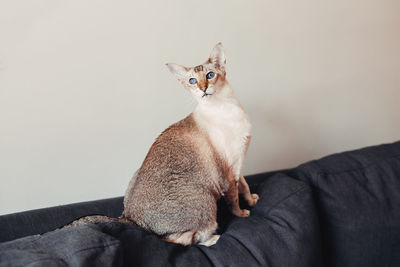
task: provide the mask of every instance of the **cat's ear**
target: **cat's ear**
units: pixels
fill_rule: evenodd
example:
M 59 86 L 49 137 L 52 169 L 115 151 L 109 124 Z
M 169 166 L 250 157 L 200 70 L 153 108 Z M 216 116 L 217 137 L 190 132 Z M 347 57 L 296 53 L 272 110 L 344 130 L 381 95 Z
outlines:
M 225 73 L 225 68 L 226 60 L 225 55 L 223 49 L 222 43 L 220 41 L 219 43 L 215 45 L 212 51 L 208 61 L 213 64 L 216 69 L 221 71 Z
M 189 70 L 189 68 L 182 66 L 178 64 L 172 63 L 167 63 L 166 65 L 170 71 L 174 74 L 181 83 L 184 83 L 185 81 L 186 75 Z

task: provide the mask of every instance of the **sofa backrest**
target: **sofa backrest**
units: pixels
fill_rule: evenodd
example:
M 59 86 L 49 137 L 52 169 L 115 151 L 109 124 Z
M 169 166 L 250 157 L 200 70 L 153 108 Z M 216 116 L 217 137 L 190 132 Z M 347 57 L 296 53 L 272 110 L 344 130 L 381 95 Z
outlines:
M 333 155 L 301 165 L 291 173 L 292 177 L 305 181 L 312 185 L 319 215 L 323 245 L 325 266 L 338 266 L 342 267 L 349 266 L 400 266 L 400 142 L 377 146 Z
M 30 235 L 40 234 L 54 230 L 70 223 L 74 220 L 83 216 L 100 214 L 112 217 L 117 217 L 122 214 L 123 206 L 123 197 L 114 198 L 78 203 L 41 209 L 33 210 L 0 216 L 0 242 L 3 242 Z

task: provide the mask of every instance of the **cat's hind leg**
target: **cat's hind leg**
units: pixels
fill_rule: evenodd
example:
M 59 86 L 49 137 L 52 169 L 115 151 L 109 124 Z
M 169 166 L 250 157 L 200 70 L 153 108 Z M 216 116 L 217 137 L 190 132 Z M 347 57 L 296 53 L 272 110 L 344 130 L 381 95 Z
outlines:
M 185 231 L 187 232 L 171 234 L 162 239 L 168 242 L 179 244 L 186 246 L 193 244 L 195 241 L 195 236 L 196 232 L 192 231 Z
M 202 230 L 197 232 L 196 235 L 196 241 L 199 245 L 203 245 L 208 247 L 214 245 L 218 240 L 220 236 L 221 235 L 213 235 L 215 232 L 218 226 L 217 222 L 214 222 L 209 225 L 209 226 Z
M 220 235 L 211 235 L 211 237 L 207 240 L 203 242 L 200 242 L 199 245 L 201 245 L 209 247 L 215 244 L 216 244 L 220 237 Z
M 201 230 L 195 231 L 188 231 L 181 233 L 170 234 L 162 239 L 166 241 L 179 244 L 186 246 L 199 243 L 201 245 L 210 246 L 216 243 L 219 238 L 219 235 L 213 235 L 213 234 L 216 230 L 218 226 L 216 222 L 213 222 L 207 227 Z

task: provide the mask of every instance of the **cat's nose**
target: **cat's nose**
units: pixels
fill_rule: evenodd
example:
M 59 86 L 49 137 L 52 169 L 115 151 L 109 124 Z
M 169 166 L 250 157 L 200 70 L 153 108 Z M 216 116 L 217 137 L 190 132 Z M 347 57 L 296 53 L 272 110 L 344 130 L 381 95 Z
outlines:
M 207 90 L 208 86 L 206 85 L 201 85 L 199 86 L 200 90 L 202 90 L 204 92 Z

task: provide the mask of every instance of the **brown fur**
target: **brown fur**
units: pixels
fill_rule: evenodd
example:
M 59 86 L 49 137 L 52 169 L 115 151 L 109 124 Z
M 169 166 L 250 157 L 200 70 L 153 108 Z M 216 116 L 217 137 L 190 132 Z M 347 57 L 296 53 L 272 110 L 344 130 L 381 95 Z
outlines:
M 194 68 L 195 73 L 196 72 L 203 71 L 203 65 L 199 65 L 195 67 Z
M 191 114 L 187 118 L 171 126 L 159 136 L 150 149 L 142 165 L 129 185 L 124 202 L 125 207 L 123 216 L 129 218 L 142 227 L 162 236 L 190 231 L 195 232 L 215 223 L 216 217 L 216 200 L 220 198 L 226 186 L 223 180 L 216 181 L 211 178 L 215 172 L 220 176 L 224 175 L 224 170 L 218 162 L 222 162 L 218 158 L 207 137 L 197 126 Z

